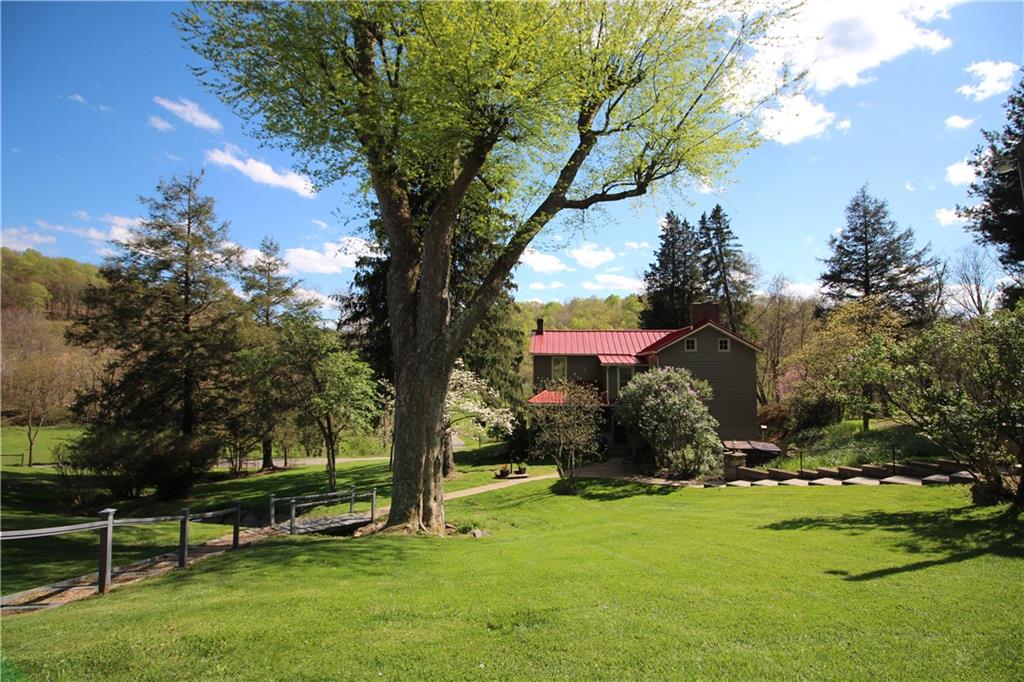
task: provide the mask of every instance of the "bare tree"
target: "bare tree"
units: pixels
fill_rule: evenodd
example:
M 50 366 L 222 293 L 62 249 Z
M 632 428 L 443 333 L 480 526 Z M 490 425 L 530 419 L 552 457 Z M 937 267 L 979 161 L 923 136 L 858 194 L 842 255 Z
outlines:
M 950 297 L 960 313 L 969 318 L 986 316 L 992 311 L 998 292 L 995 281 L 998 270 L 995 259 L 985 250 L 975 245 L 962 248 L 952 267 L 954 286 L 950 288 Z

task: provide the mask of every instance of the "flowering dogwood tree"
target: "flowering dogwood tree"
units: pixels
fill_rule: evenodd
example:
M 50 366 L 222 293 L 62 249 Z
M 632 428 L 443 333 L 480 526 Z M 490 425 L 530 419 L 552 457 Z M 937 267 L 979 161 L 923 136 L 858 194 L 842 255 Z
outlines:
M 512 432 L 514 417 L 511 410 L 501 404 L 501 399 L 496 392 L 485 380 L 466 368 L 460 358 L 456 363 L 449 382 L 445 403 L 445 440 L 444 475 L 448 476 L 454 469 L 454 459 L 451 439 L 454 425 L 461 421 L 471 419 L 489 430 L 499 431 L 507 435 Z
M 708 412 L 707 403 L 711 400 L 712 392 L 709 382 L 694 378 L 687 368 L 665 368 L 638 373 L 621 392 L 619 396 L 625 418 L 637 428 L 654 450 L 657 466 L 688 476 L 708 473 L 718 466 L 721 447 L 716 431 L 718 423 Z

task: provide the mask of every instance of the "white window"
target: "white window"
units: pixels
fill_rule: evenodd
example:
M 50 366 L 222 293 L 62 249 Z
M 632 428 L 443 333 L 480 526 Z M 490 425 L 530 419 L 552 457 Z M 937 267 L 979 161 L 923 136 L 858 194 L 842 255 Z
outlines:
M 555 380 L 563 379 L 561 380 L 567 379 L 567 358 L 564 356 L 553 356 L 551 360 L 552 364 L 551 378 Z
M 730 352 L 730 338 L 718 338 L 718 350 L 721 352 Z
M 696 339 L 692 338 L 684 339 L 684 350 L 690 352 L 696 351 Z

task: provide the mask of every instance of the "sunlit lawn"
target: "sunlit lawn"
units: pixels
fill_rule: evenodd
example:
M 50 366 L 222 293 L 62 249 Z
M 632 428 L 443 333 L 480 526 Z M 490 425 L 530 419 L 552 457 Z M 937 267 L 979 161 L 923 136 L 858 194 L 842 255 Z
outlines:
M 1001 515 L 1001 508 L 973 509 L 963 487 L 679 490 L 587 481 L 579 498 L 555 495 L 548 480 L 449 502 L 447 515 L 456 525 L 486 528 L 489 536 L 436 538 L 383 535 L 361 538 L 298 536 L 272 540 L 112 594 L 49 611 L 4 619 L 4 651 L 8 661 L 33 679 L 82 680 L 245 679 L 274 680 L 323 679 L 835 679 L 1018 680 L 1024 678 L 1024 612 L 1016 595 L 1024 581 L 1024 538 L 1020 522 Z

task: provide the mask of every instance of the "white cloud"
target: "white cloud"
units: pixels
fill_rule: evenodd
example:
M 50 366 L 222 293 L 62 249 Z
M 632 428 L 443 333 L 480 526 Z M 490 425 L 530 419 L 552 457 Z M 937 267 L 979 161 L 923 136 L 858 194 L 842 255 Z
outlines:
M 309 178 L 289 170 L 277 171 L 270 164 L 251 158 L 241 158 L 242 150 L 232 145 L 226 145 L 223 149 L 208 150 L 205 154 L 207 161 L 219 166 L 234 168 L 253 181 L 262 184 L 288 189 L 306 198 L 313 198 L 316 193 Z
M 852 123 L 851 119 L 847 118 L 838 122 L 836 126 L 839 130 L 844 131 L 848 131 L 852 127 Z
M 646 241 L 639 242 L 633 241 L 627 241 L 624 245 L 629 248 L 634 250 L 638 250 L 644 248 L 651 248 L 649 243 Z
M 69 234 L 94 241 L 104 241 L 108 237 L 107 233 L 92 227 L 70 227 L 62 225 L 49 223 L 43 220 L 37 220 L 36 224 L 41 229 Z
M 532 290 L 549 290 L 561 288 L 565 286 L 564 282 L 557 281 L 553 281 L 548 283 L 540 282 L 529 283 L 528 288 Z
M 109 225 L 109 230 L 107 236 L 109 240 L 117 242 L 129 242 L 133 237 L 133 233 L 141 224 L 143 219 L 140 217 L 129 217 L 109 214 L 105 214 L 99 219 Z
M 957 92 L 976 101 L 981 101 L 1001 93 L 1008 91 L 1012 88 L 1013 79 L 1018 67 L 1012 62 L 1006 61 L 1000 62 L 984 61 L 970 64 L 965 70 L 974 76 L 978 83 L 974 85 L 964 85 L 957 88 Z
M 303 273 L 336 274 L 346 269 L 352 269 L 361 256 L 381 256 L 379 249 L 369 241 L 356 237 L 343 237 L 340 242 L 323 242 L 319 251 L 300 247 L 285 250 L 284 258 L 292 271 Z
M 152 115 L 148 117 L 147 125 L 161 132 L 169 132 L 174 131 L 173 125 L 159 116 Z
M 796 143 L 807 138 L 822 135 L 835 118 L 835 114 L 821 104 L 812 102 L 803 93 L 780 98 L 777 107 L 762 110 L 761 135 L 784 145 Z
M 784 292 L 787 295 L 799 298 L 810 298 L 820 296 L 822 292 L 821 284 L 817 281 L 811 282 L 787 282 Z
M 15 227 L 0 229 L 0 245 L 18 251 L 22 251 L 26 249 L 33 248 L 46 244 L 52 244 L 56 242 L 56 237 L 52 235 L 42 234 L 31 231 L 24 227 Z
M 544 274 L 548 274 L 561 271 L 573 271 L 559 258 L 551 254 L 542 253 L 532 248 L 526 248 L 519 262 L 525 265 L 535 272 Z
M 588 242 L 575 249 L 568 250 L 570 255 L 580 265 L 587 268 L 595 268 L 614 259 L 616 256 L 614 252 L 607 247 L 599 247 L 598 245 Z
M 87 221 L 90 220 L 90 215 L 86 211 L 82 210 L 77 210 L 72 213 L 73 217 L 79 220 Z
M 297 298 L 308 300 L 318 305 L 322 315 L 329 317 L 339 309 L 339 303 L 328 296 L 316 290 L 297 287 L 295 291 Z
M 610 267 L 605 269 L 604 272 L 609 273 L 622 272 L 623 268 L 619 266 L 615 266 L 617 267 Z
M 908 180 L 908 181 L 905 182 L 904 187 L 908 192 L 913 192 L 915 191 L 915 187 L 912 182 Z
M 113 109 L 106 105 L 102 105 L 102 104 L 94 108 L 98 111 L 108 113 L 113 113 Z
M 945 119 L 944 124 L 947 129 L 963 129 L 968 127 L 973 124 L 975 119 L 970 119 L 957 115 L 951 115 Z
M 948 226 L 962 222 L 960 217 L 955 209 L 941 208 L 936 210 L 934 215 L 937 221 L 944 226 Z
M 77 103 L 83 105 L 88 105 L 88 101 L 81 95 L 76 93 L 65 97 L 69 100 Z
M 807 235 L 804 240 L 806 244 L 811 244 L 815 241 L 813 236 L 809 235 Z
M 165 157 L 169 160 L 173 161 L 178 162 L 182 161 L 182 158 L 168 152 L 163 152 L 164 157 Z
M 946 181 L 954 185 L 967 185 L 974 181 L 976 176 L 974 168 L 964 159 L 947 167 L 945 177 Z
M 202 111 L 198 104 L 182 97 L 177 101 L 168 100 L 162 97 L 156 96 L 153 101 L 182 120 L 196 127 L 215 132 L 219 132 L 223 129 L 221 123 L 214 117 Z
M 583 282 L 582 285 L 585 289 L 592 291 L 622 291 L 630 293 L 636 293 L 642 290 L 644 285 L 642 281 L 637 279 L 622 275 L 601 273 L 595 275 L 594 280 Z
M 328 229 L 328 223 L 322 220 L 314 219 L 310 222 L 322 230 Z
M 231 247 L 236 247 L 242 250 L 241 259 L 243 265 L 250 266 L 254 264 L 257 261 L 261 254 L 260 250 L 256 248 L 246 247 L 231 241 L 226 241 L 224 246 Z

